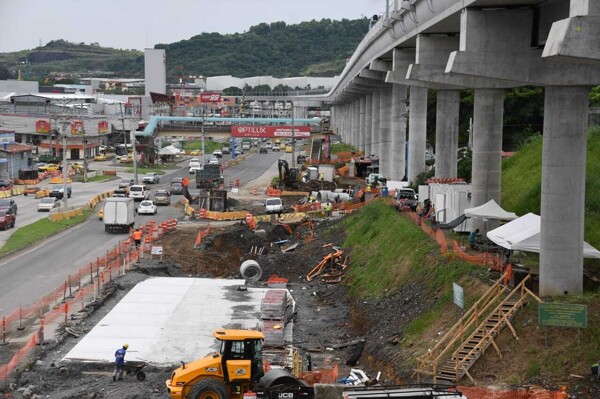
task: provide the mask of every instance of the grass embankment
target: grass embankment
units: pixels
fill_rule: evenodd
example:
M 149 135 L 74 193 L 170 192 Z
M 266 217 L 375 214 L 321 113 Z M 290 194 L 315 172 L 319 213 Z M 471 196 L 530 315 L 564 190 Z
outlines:
M 335 143 L 337 144 L 333 144 L 330 146 L 331 150 L 330 149 L 331 154 L 336 154 L 342 152 L 349 152 L 356 151 L 355 147 L 351 145 L 343 143 Z
M 53 222 L 46 218 L 40 220 L 26 226 L 17 229 L 8 239 L 5 244 L 0 250 L 0 257 L 35 244 L 46 238 L 56 234 L 84 221 L 90 216 L 91 211 L 85 209 L 82 215 L 71 218 L 66 220 Z
M 347 236 L 344 245 L 352 248 L 352 267 L 348 270 L 351 282 L 350 293 L 356 300 L 378 298 L 391 295 L 409 281 L 424 286 L 429 296 L 437 298 L 434 306 L 419 316 L 404 328 L 406 342 L 412 344 L 418 343 L 421 334 L 427 330 L 435 321 L 448 314 L 458 314 L 452 302 L 452 282 L 470 286 L 484 270 L 461 260 L 456 260 L 441 254 L 436 243 L 432 240 L 408 219 L 402 216 L 390 206 L 377 201 L 350 216 L 345 222 Z M 476 301 L 475 295 L 465 289 L 465 298 L 466 306 Z

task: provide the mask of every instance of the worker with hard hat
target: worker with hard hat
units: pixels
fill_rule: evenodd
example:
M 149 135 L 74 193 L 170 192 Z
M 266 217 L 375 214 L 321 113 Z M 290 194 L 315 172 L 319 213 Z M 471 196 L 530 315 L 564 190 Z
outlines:
M 129 346 L 126 342 L 122 347 L 115 352 L 115 367 L 112 378 L 114 382 L 118 380 L 122 380 L 124 369 L 125 362 L 124 357 Z

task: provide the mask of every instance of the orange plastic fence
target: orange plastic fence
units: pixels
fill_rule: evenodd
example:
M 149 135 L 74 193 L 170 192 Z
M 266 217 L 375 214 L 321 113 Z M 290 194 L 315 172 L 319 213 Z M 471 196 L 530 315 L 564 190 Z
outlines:
M 268 187 L 266 191 L 266 195 L 271 196 L 280 196 L 282 191 L 278 189 L 275 189 L 271 187 Z
M 25 359 L 36 344 L 43 342 L 43 329 L 44 323 L 48 323 L 62 318 L 66 321 L 70 312 L 83 309 L 86 302 L 90 302 L 101 293 L 103 286 L 114 278 L 124 273 L 130 269 L 130 264 L 138 259 L 139 254 L 131 244 L 133 240 L 129 239 L 122 243 L 118 243 L 112 250 L 107 250 L 106 255 L 80 268 L 77 273 L 68 276 L 64 283 L 29 307 L 22 307 L 3 317 L 3 324 L 7 337 L 24 324 L 24 320 L 29 320 L 39 317 L 41 324 L 40 330 L 34 333 L 25 345 L 17 351 L 13 357 L 5 364 L 0 365 L 0 382 L 5 381 L 9 374 Z M 176 228 L 176 220 L 170 219 L 155 226 L 155 222 L 150 222 L 142 229 L 146 232 L 167 232 Z M 159 234 L 150 234 L 145 238 L 152 241 L 158 238 Z
M 457 389 L 470 399 L 567 399 L 568 397 L 567 393 L 556 391 L 550 391 L 536 388 L 527 390 L 494 390 L 481 387 L 463 387 L 461 386 Z
M 458 257 L 471 263 L 483 266 L 489 267 L 491 270 L 500 271 L 502 270 L 502 261 L 498 257 L 485 252 L 481 254 L 475 255 L 471 255 L 464 252 L 455 239 L 453 241 L 453 251 L 454 255 Z
M 305 381 L 310 385 L 317 383 L 333 384 L 337 382 L 337 379 L 339 375 L 339 368 L 336 363 L 332 369 L 323 369 L 315 371 L 306 372 L 302 373 L 301 379 Z
M 293 209 L 295 213 L 305 212 L 317 210 L 321 210 L 321 203 L 319 202 L 315 202 L 311 203 L 308 203 L 300 205 L 293 205 L 292 208 Z
M 206 237 L 210 234 L 210 225 L 208 225 L 208 227 L 204 230 L 199 231 L 197 236 L 196 237 L 195 241 L 194 246 L 197 247 L 201 244 L 202 239 Z

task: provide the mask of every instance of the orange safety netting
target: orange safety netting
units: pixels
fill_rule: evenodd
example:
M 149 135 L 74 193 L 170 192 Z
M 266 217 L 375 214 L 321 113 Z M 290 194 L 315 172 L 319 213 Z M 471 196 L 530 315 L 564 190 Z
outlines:
M 495 271 L 502 271 L 502 262 L 499 257 L 485 252 L 481 254 L 474 255 L 468 254 L 462 250 L 456 240 L 453 240 L 453 254 L 458 257 L 464 260 L 477 265 L 486 266 Z
M 114 278 L 125 273 L 131 268 L 131 264 L 139 258 L 140 254 L 132 245 L 132 239 L 127 239 L 123 243 L 119 243 L 111 250 L 107 250 L 106 255 L 82 267 L 75 273 L 68 276 L 64 283 L 29 307 L 22 307 L 4 316 L 2 322 L 4 340 L 22 326 L 24 322 L 39 318 L 41 325 L 40 329 L 32 334 L 27 343 L 17 351 L 7 363 L 0 365 L 0 382 L 4 381 L 13 370 L 25 359 L 36 344 L 43 342 L 43 335 L 44 324 L 62 318 L 66 321 L 70 313 L 85 308 L 85 302 L 89 303 L 95 300 L 97 295 L 101 294 L 103 286 Z M 176 219 L 168 219 L 155 228 L 155 222 L 150 222 L 142 228 L 146 235 L 145 239 L 151 242 L 161 235 L 177 227 Z
M 479 387 L 463 387 L 461 386 L 457 389 L 470 399 L 567 399 L 568 397 L 567 393 L 556 391 L 550 391 L 540 388 L 536 388 L 525 390 L 496 390 Z

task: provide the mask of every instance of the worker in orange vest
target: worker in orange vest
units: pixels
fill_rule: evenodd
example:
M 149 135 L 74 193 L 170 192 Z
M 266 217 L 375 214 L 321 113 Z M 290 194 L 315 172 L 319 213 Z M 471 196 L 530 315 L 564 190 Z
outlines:
M 134 231 L 133 236 L 133 238 L 135 243 L 135 247 L 138 248 L 141 244 L 142 237 L 142 233 L 140 229 L 138 228 Z

